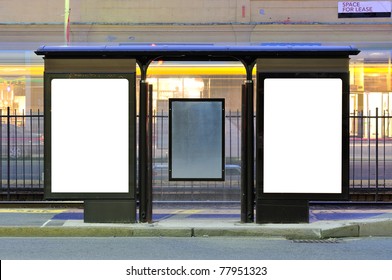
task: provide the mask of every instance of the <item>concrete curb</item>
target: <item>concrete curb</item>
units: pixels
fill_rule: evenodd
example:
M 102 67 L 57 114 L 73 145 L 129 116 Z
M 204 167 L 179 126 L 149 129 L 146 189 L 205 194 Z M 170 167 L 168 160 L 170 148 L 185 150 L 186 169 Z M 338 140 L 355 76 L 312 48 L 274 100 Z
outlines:
M 243 237 L 276 237 L 290 239 L 321 239 L 355 237 L 382 236 L 392 237 L 392 218 L 372 219 L 337 221 L 321 221 L 309 224 L 243 224 L 235 222 L 221 222 L 208 220 L 204 221 L 165 221 L 148 224 L 137 223 L 135 224 L 110 224 L 84 223 L 83 221 L 71 220 L 66 221 L 63 225 L 43 226 L 0 226 L 0 237 L 216 237 L 220 236 Z
M 320 239 L 321 237 L 319 230 L 310 228 L 308 229 L 297 228 L 297 229 L 282 228 L 268 227 L 263 228 L 194 228 L 194 237 L 218 237 L 222 236 L 239 237 L 283 237 L 289 239 Z
M 370 220 L 352 221 L 328 222 L 318 222 L 310 224 L 235 224 L 231 225 L 219 224 L 215 226 L 200 224 L 196 224 L 192 226 L 179 224 L 175 226 L 171 224 L 158 223 L 152 224 L 88 224 L 81 222 L 71 221 L 62 226 L 48 226 L 44 227 L 24 226 L 6 226 L 0 227 L 0 237 L 224 237 L 277 237 L 289 239 L 321 239 L 376 236 L 392 237 L 392 219 L 368 219 Z
M 152 229 L 139 229 L 119 227 L 43 227 L 45 228 L 37 227 L 0 227 L 0 237 L 160 237 L 164 236 L 173 237 L 191 237 L 191 229 L 164 229 L 160 230 Z
M 358 237 L 359 235 L 359 226 L 357 225 L 343 225 L 341 226 L 327 229 L 321 230 L 320 235 L 321 235 L 320 239 L 339 238 L 354 237 Z
M 359 237 L 372 236 L 387 236 L 392 237 L 392 220 L 390 219 L 376 219 L 374 220 L 365 220 L 357 221 L 352 224 L 354 224 L 358 225 L 359 229 Z

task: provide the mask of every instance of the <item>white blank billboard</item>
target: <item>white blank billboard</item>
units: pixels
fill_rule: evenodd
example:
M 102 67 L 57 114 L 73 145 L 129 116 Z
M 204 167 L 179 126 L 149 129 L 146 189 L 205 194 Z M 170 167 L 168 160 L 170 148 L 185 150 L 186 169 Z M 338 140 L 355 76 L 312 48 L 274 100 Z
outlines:
M 264 154 L 264 168 L 263 193 L 315 193 L 338 194 L 342 192 L 342 80 L 338 78 L 266 78 L 264 82 L 264 144 L 263 148 Z
M 129 193 L 129 176 L 128 172 L 129 164 L 129 80 L 120 78 L 114 79 L 104 78 L 100 79 L 96 78 L 92 79 L 52 79 L 51 84 L 51 193 Z

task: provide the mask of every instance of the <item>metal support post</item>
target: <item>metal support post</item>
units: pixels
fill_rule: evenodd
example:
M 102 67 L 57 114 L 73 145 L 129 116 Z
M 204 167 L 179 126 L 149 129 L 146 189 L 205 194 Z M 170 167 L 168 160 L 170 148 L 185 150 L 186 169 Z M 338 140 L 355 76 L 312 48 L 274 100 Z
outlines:
M 149 182 L 149 174 L 148 170 L 149 162 L 149 145 L 150 139 L 148 131 L 149 129 L 148 110 L 149 112 L 149 86 L 147 82 L 143 79 L 141 79 L 140 84 L 140 95 L 139 126 L 139 196 L 139 205 L 140 209 L 139 214 L 139 222 L 152 222 L 152 202 L 151 198 L 152 194 L 151 185 L 147 182 Z
M 10 200 L 10 173 L 11 165 L 10 160 L 11 156 L 10 151 L 11 147 L 10 138 L 10 107 L 7 107 L 7 200 Z
M 147 137 L 146 141 L 147 147 L 147 174 L 146 197 L 146 212 L 147 222 L 152 222 L 152 202 L 153 198 L 152 187 L 152 176 L 153 178 L 152 169 L 152 138 L 153 116 L 153 85 L 148 85 L 148 106 L 147 131 Z
M 242 172 L 241 181 L 241 222 L 246 223 L 254 222 L 254 200 L 255 196 L 254 191 L 254 136 L 253 95 L 254 91 L 252 78 L 245 81 L 242 87 L 242 113 L 241 120 L 242 118 L 241 150 L 241 174 Z

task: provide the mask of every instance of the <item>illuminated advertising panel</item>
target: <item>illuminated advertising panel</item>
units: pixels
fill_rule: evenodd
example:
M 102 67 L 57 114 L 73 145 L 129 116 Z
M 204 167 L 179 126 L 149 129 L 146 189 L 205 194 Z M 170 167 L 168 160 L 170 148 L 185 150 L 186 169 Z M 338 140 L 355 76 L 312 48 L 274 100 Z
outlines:
M 134 103 L 130 98 L 130 81 L 129 77 L 97 75 L 84 75 L 77 78 L 69 78 L 58 74 L 49 76 L 50 92 L 45 101 L 50 104 L 50 123 L 46 123 L 45 141 L 49 140 L 46 157 L 49 161 L 46 166 L 45 175 L 50 188 L 48 196 L 53 197 L 79 198 L 102 197 L 128 197 L 135 177 L 133 172 L 135 151 L 129 137 L 135 134 L 129 120 L 133 110 Z
M 343 81 L 340 77 L 333 78 L 301 77 L 279 77 L 275 74 L 275 77 L 264 77 L 263 82 L 262 102 L 264 111 L 262 121 L 263 138 L 262 153 L 262 191 L 264 195 L 284 196 L 289 199 L 291 195 L 301 194 L 305 198 L 322 198 L 324 194 L 339 197 L 344 191 L 344 186 L 348 173 L 348 164 L 345 158 L 347 153 L 347 128 L 344 124 L 347 104 L 343 90 Z

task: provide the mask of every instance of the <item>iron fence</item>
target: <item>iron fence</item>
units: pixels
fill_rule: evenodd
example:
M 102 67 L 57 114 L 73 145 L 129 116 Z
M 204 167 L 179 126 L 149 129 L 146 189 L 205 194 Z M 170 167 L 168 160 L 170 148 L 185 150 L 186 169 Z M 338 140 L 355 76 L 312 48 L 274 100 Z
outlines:
M 228 111 L 225 120 L 225 177 L 225 181 L 220 182 L 214 181 L 209 182 L 185 181 L 169 181 L 168 175 L 169 173 L 168 168 L 169 126 L 168 113 L 161 110 L 161 112 L 154 114 L 153 131 L 153 197 L 155 201 L 235 201 L 240 201 L 241 167 L 240 159 L 241 155 L 241 111 Z
M 27 113 L 23 110 L 20 114 L 16 111 L 11 112 L 10 107 L 5 111 L 0 109 L 0 121 L 1 125 L 0 130 L 1 162 L 0 174 L 1 182 L 0 180 L 1 199 L 6 200 L 25 199 L 31 197 L 42 197 L 43 189 L 43 116 L 39 111 L 35 113 L 31 110 Z
M 368 199 L 377 201 L 382 200 L 392 200 L 392 117 L 387 110 L 380 113 L 378 107 L 373 111 L 355 111 L 350 117 L 351 122 L 350 125 L 350 195 L 359 197 L 359 199 Z
M 155 201 L 240 201 L 241 167 L 240 163 L 241 141 L 241 113 L 237 111 L 227 112 L 225 123 L 226 179 L 222 182 L 172 182 L 168 180 L 168 113 L 163 111 L 153 115 L 153 197 Z M 0 143 L 1 149 L 0 188 L 1 200 L 20 200 L 43 199 L 43 113 L 30 111 L 19 113 L 8 110 L 0 110 Z M 379 110 L 363 112 L 357 111 L 350 116 L 350 194 L 352 200 L 392 201 L 392 117 L 387 110 L 379 114 Z

